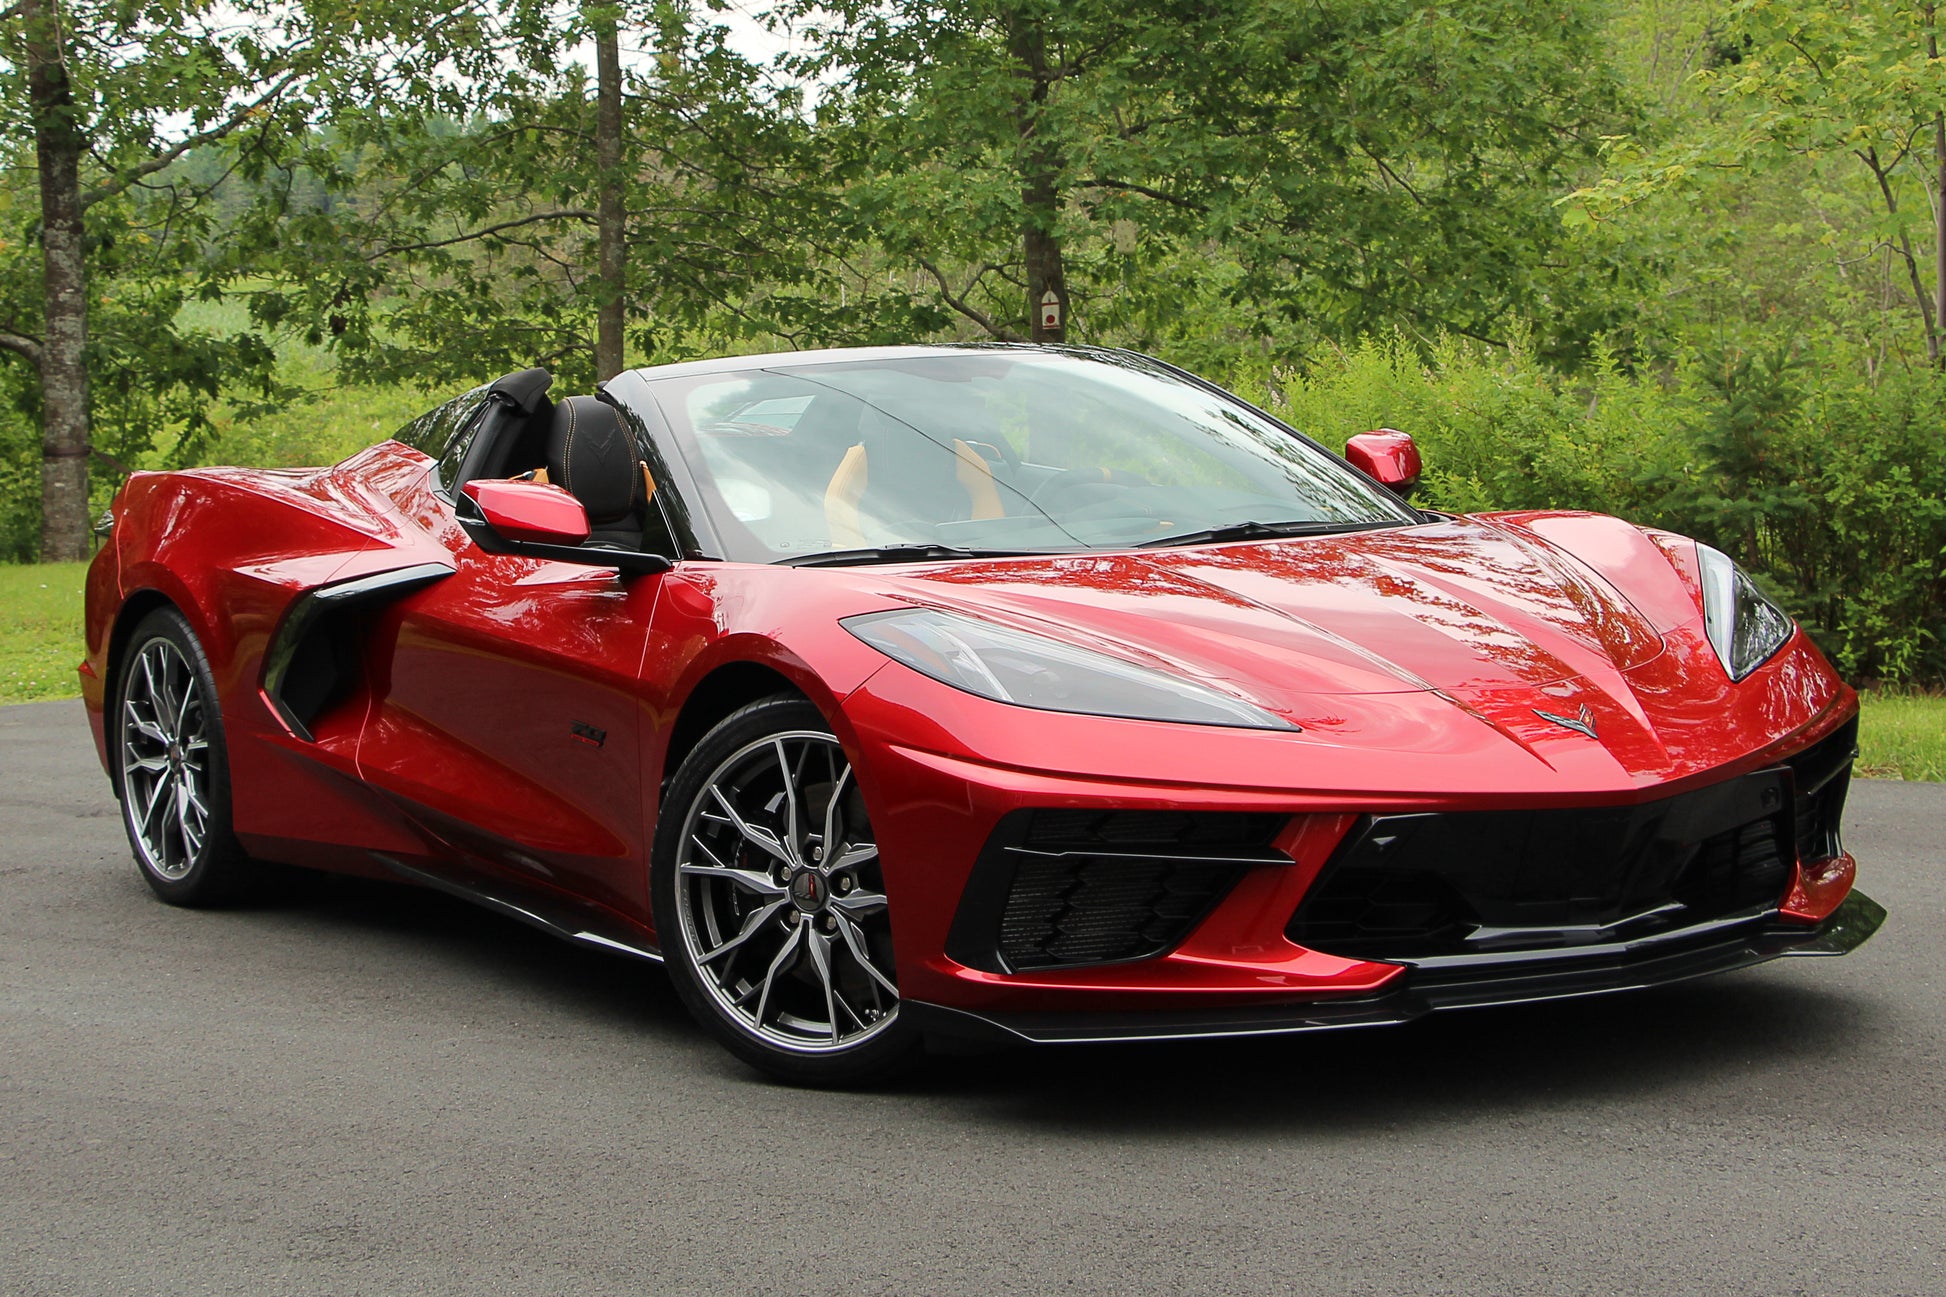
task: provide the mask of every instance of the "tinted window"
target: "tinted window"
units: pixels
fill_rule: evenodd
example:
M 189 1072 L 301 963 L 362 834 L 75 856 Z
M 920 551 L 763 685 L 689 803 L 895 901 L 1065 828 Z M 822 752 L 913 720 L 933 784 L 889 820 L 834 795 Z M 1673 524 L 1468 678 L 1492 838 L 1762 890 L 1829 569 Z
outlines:
M 455 479 L 459 462 L 479 425 L 475 416 L 487 400 L 488 389 L 482 385 L 416 419 L 397 432 L 392 438 L 439 461 L 439 481 L 449 482 Z

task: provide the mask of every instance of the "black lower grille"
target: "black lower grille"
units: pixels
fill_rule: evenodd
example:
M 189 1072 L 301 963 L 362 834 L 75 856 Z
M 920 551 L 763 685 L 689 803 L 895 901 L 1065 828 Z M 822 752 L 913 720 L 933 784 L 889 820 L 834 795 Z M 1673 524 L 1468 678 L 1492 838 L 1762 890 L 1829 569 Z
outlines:
M 982 855 L 948 939 L 948 954 L 969 966 L 1011 971 L 1131 961 L 1154 957 L 1176 947 L 1249 869 L 1266 864 L 1289 866 L 1290 860 L 1268 845 L 1287 817 L 1271 814 L 1069 810 L 1019 812 L 1002 822 Z
M 1118 962 L 1150 957 L 1170 949 L 1233 883 L 1240 872 L 1237 866 L 1076 856 L 1019 861 L 1000 925 L 1000 952 L 1014 969 L 1085 963 Z
M 1239 847 L 1260 847 L 1270 841 L 1287 817 L 1261 813 L 1208 813 L 1161 811 L 1111 811 L 1072 809 L 1032 811 L 1024 845 L 1030 850 L 1101 849 L 1165 851 Z
M 1796 788 L 1794 835 L 1800 860 L 1811 861 L 1827 859 L 1842 852 L 1839 828 L 1857 747 L 1858 722 L 1855 718 L 1839 730 L 1789 760 Z
M 1764 819 L 1713 835 L 1703 841 L 1671 886 L 1671 897 L 1682 905 L 1688 918 L 1712 918 L 1778 902 L 1789 882 L 1792 856 L 1777 819 Z
M 1796 772 L 1779 767 L 1664 800 L 1628 807 L 1378 816 L 1361 820 L 1330 861 L 1286 930 L 1291 940 L 1303 946 L 1349 957 L 1411 960 L 1576 947 L 1623 941 L 1776 908 L 1788 884 L 1804 826 L 1802 805 L 1822 792 L 1793 797 Z M 1840 786 L 1831 772 L 1822 788 Z M 1824 832 L 1820 817 L 1810 832 Z

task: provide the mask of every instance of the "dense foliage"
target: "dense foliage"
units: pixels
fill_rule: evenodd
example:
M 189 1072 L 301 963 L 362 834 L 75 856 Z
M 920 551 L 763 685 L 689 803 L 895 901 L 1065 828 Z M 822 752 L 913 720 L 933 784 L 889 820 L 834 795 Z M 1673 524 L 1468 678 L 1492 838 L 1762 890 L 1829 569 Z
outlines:
M 1946 387 L 1934 370 L 1895 370 L 1872 379 L 1856 368 L 1820 369 L 1785 345 L 1754 353 L 1732 347 L 1697 351 L 1650 381 L 1629 376 L 1611 357 L 1599 357 L 1571 380 L 1543 365 L 1520 342 L 1503 351 L 1445 338 L 1427 349 L 1397 336 L 1338 351 L 1260 384 L 1255 393 L 1290 421 L 1330 440 L 1378 424 L 1412 429 L 1430 463 L 1428 504 L 1452 510 L 1549 507 L 1594 509 L 1707 539 L 1749 567 L 1801 620 L 1845 671 L 1857 678 L 1938 679 L 1946 675 L 1946 562 L 1946 450 Z
M 71 49 L 81 123 L 99 139 L 81 180 L 113 191 L 88 209 L 89 397 L 97 504 L 128 466 L 331 457 L 450 386 L 538 362 L 581 387 L 615 365 L 722 351 L 899 340 L 1031 337 L 1140 347 L 1239 385 L 1328 442 L 1380 424 L 1414 431 L 1428 450 L 1436 506 L 1596 508 L 1708 538 L 1754 569 L 1856 678 L 1946 680 L 1946 380 L 1941 371 L 1946 91 L 1932 5 L 1791 0 L 1303 0 L 770 0 L 771 38 L 756 38 L 715 0 L 244 5 L 172 0 L 183 18 L 222 29 L 203 43 L 112 4 L 74 7 L 120 35 Z M 9 104 L 0 223 L 0 558 L 30 558 L 41 543 L 43 381 L 32 364 L 43 292 L 34 142 L 48 120 Z M 21 69 L 29 4 L 9 8 L 0 71 Z M 206 138 L 183 150 L 185 116 Z

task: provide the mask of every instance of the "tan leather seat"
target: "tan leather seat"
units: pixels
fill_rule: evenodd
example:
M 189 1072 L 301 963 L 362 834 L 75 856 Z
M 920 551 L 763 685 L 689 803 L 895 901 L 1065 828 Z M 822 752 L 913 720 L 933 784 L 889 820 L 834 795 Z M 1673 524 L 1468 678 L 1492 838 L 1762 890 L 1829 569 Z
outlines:
M 829 542 L 834 549 L 862 548 L 868 545 L 862 516 L 872 485 L 870 456 L 864 442 L 851 445 L 833 474 L 824 493 Z M 963 504 L 965 519 L 992 519 L 1006 516 L 995 478 L 985 458 L 964 441 L 953 439 L 953 484 L 963 498 L 955 498 L 955 504 Z M 945 464 L 940 456 L 931 455 L 943 472 Z M 937 518 L 929 521 L 943 522 L 957 519 Z

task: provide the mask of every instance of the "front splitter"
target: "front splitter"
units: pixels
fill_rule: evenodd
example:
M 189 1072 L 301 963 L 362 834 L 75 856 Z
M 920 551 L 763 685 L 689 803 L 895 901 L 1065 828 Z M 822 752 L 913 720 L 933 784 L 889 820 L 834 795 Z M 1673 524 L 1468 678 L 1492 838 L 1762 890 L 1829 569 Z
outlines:
M 1677 948 L 1663 946 L 1594 956 L 1570 954 L 1513 965 L 1475 965 L 1462 973 L 1415 969 L 1381 995 L 1275 1006 L 1144 1013 L 1052 1013 L 984 1014 L 909 1000 L 899 1007 L 931 1037 L 947 1044 L 994 1046 L 1134 1042 L 1276 1035 L 1405 1023 L 1439 1011 L 1533 1003 L 1665 986 L 1790 956 L 1836 956 L 1858 948 L 1882 926 L 1887 911 L 1856 889 L 1825 922 L 1811 927 L 1765 919 Z

